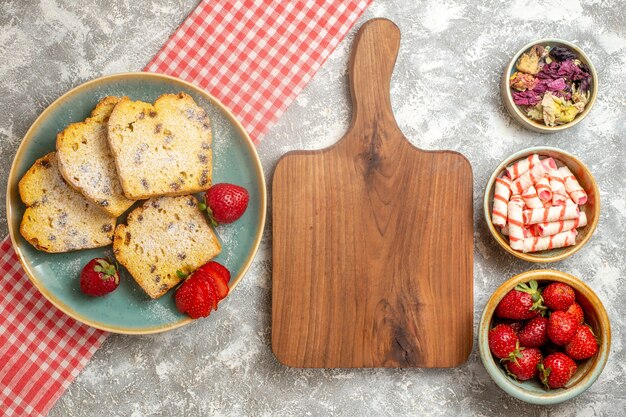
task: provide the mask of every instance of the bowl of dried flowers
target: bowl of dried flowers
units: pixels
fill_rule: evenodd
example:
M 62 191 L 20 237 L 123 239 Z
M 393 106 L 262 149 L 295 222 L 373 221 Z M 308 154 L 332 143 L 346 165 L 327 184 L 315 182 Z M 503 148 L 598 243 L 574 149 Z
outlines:
M 596 99 L 598 84 L 596 70 L 587 55 L 577 46 L 567 41 L 558 39 L 542 39 L 525 45 L 513 57 L 502 76 L 501 92 L 505 106 L 514 119 L 528 129 L 542 133 L 551 133 L 569 128 L 577 124 L 589 113 Z

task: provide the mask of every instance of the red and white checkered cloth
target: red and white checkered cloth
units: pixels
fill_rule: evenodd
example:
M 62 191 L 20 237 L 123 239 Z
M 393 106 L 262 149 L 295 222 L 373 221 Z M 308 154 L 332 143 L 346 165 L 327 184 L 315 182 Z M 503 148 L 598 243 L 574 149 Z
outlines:
M 342 1 L 316 0 L 233 0 L 227 1 L 203 1 L 189 16 L 145 69 L 146 71 L 164 73 L 178 77 L 201 87 L 217 98 L 234 113 L 256 143 L 282 114 L 329 56 L 371 1 L 367 0 L 346 0 Z
M 236 115 L 256 143 L 286 109 L 332 52 L 372 0 L 347 0 L 337 1 L 315 0 L 203 0 L 176 31 L 145 70 L 173 75 L 200 86 L 219 99 Z M 9 239 L 5 238 L 0 245 L 0 373 L 0 417 L 45 416 L 106 338 L 106 333 L 79 323 L 55 308 L 36 290 L 23 271 Z
M 29 280 L 23 270 L 8 236 L 0 245 L 0 409 L 3 416 L 30 416 L 45 415 L 51 407 L 61 395 L 99 347 L 106 337 L 106 333 L 80 323 L 61 312 L 43 297 Z

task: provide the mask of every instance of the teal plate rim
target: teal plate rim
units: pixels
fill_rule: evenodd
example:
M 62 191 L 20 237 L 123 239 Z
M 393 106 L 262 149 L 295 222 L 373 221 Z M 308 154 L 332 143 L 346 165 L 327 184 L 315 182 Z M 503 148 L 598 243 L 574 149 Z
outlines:
M 258 219 L 254 236 L 254 241 L 245 260 L 242 265 L 237 276 L 232 278 L 229 286 L 231 292 L 236 287 L 248 270 L 259 248 L 265 225 L 267 208 L 267 198 L 265 178 L 260 160 L 253 142 L 241 124 L 228 108 L 212 95 L 198 87 L 186 81 L 167 75 L 148 72 L 125 72 L 103 76 L 90 80 L 71 89 L 52 102 L 35 120 L 29 128 L 22 139 L 15 154 L 8 177 L 6 195 L 6 217 L 11 243 L 28 278 L 42 295 L 57 308 L 69 316 L 78 321 L 95 328 L 113 333 L 135 335 L 142 335 L 160 333 L 181 327 L 194 321 L 190 317 L 185 317 L 177 321 L 164 325 L 140 328 L 132 328 L 105 324 L 95 321 L 80 314 L 71 306 L 62 301 L 50 292 L 33 271 L 18 243 L 16 233 L 20 232 L 13 227 L 13 218 L 16 214 L 13 209 L 11 201 L 12 184 L 18 184 L 15 180 L 18 162 L 26 150 L 33 137 L 34 133 L 47 118 L 49 113 L 80 92 L 106 82 L 122 82 L 127 79 L 132 78 L 140 79 L 144 78 L 162 80 L 179 84 L 193 91 L 217 108 L 228 120 L 241 136 L 252 158 L 260 192 Z

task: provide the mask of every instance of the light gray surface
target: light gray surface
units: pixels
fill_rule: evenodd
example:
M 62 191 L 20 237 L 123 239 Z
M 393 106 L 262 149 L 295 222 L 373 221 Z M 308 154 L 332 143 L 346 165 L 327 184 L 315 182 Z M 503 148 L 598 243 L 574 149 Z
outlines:
M 426 149 L 454 149 L 468 156 L 474 168 L 475 222 L 475 326 L 489 294 L 509 276 L 537 267 L 508 256 L 492 240 L 482 220 L 481 203 L 484 184 L 497 164 L 512 152 L 534 145 L 554 145 L 578 155 L 593 171 L 601 188 L 602 214 L 598 230 L 587 246 L 570 259 L 547 266 L 568 272 L 586 280 L 604 301 L 613 324 L 613 344 L 608 365 L 596 384 L 586 393 L 566 404 L 550 407 L 527 406 L 506 396 L 489 378 L 479 360 L 476 346 L 467 364 L 453 370 L 302 370 L 285 368 L 277 363 L 270 349 L 271 242 L 270 221 L 259 254 L 242 283 L 210 318 L 166 334 L 143 337 L 111 336 L 51 412 L 50 416 L 107 416 L 240 415 L 432 415 L 607 416 L 626 415 L 626 355 L 624 348 L 626 228 L 626 153 L 623 134 L 626 123 L 626 59 L 626 2 L 597 0 L 552 2 L 542 10 L 540 0 L 488 1 L 375 1 L 356 26 L 373 17 L 386 16 L 398 23 L 404 37 L 392 84 L 392 100 L 399 124 L 414 144 Z M 28 126 L 49 103 L 73 86 L 103 74 L 141 70 L 195 4 L 195 0 L 149 1 L 1 0 L 0 7 L 0 143 L 2 193 L 12 157 Z M 577 42 L 588 54 L 599 71 L 600 91 L 597 103 L 587 119 L 574 129 L 547 137 L 518 128 L 505 113 L 497 90 L 500 74 L 511 55 L 526 42 L 551 35 Z M 334 143 L 347 128 L 350 112 L 347 90 L 346 65 L 355 27 L 258 148 L 269 182 L 276 160 L 290 149 L 315 149 Z M 0 227 L 6 235 L 6 221 Z

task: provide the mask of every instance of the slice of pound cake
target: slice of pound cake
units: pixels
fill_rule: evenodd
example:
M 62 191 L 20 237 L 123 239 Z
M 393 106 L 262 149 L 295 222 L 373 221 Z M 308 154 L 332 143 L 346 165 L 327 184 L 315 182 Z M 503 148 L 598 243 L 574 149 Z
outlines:
M 110 148 L 115 159 L 118 174 L 125 196 L 131 199 L 142 199 L 165 195 L 184 195 L 207 190 L 211 186 L 212 163 L 211 143 L 212 139 L 210 122 L 206 112 L 195 103 L 192 97 L 183 93 L 161 95 L 153 105 L 145 102 L 123 99 L 115 106 L 108 123 L 108 137 Z
M 113 216 L 119 216 L 135 202 L 124 196 L 116 171 L 115 162 L 109 148 L 107 137 L 107 122 L 115 105 L 122 99 L 118 97 L 104 97 L 92 112 L 91 117 L 82 122 L 72 124 L 58 134 L 56 144 L 59 169 L 67 183 L 79 191 L 88 199 Z
M 52 152 L 37 160 L 21 179 L 19 183 L 19 189 L 20 197 L 27 207 L 22 219 L 20 230 L 23 237 L 30 243 L 38 249 L 46 252 L 55 253 L 105 246 L 112 243 L 116 219 L 102 210 L 65 182 L 59 171 L 56 154 Z
M 129 214 L 127 220 L 127 225 L 121 224 L 116 227 L 113 246 L 115 257 L 130 273 L 137 282 L 151 298 L 158 298 L 181 281 L 176 270 L 188 273 L 198 268 L 220 253 L 222 247 L 207 220 L 206 216 L 198 207 L 198 202 L 194 196 L 170 196 L 150 199 Z

